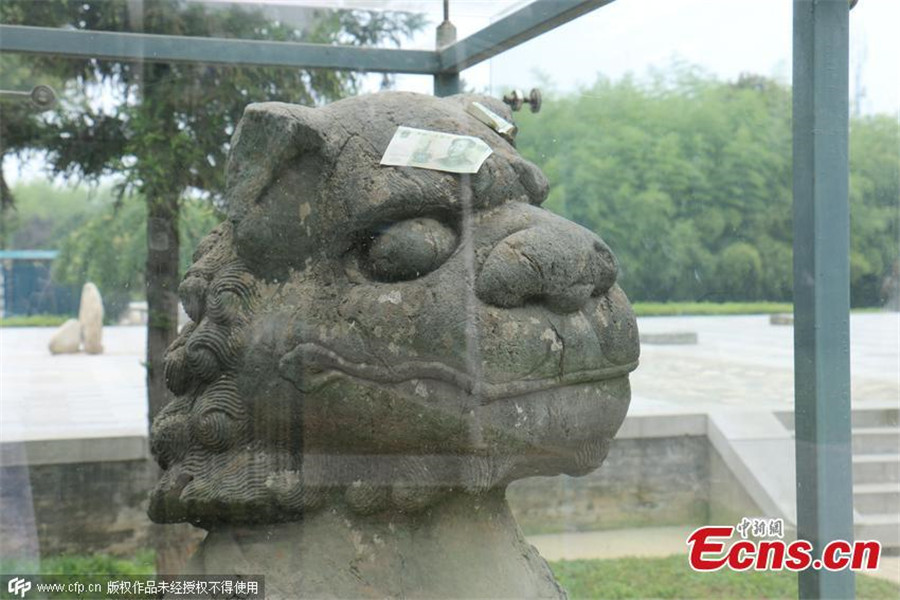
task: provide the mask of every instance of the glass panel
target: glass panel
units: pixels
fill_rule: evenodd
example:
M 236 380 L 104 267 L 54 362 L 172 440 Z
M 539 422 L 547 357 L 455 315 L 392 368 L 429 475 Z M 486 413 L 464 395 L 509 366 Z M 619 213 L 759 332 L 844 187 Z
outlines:
M 3 160 L 0 469 L 0 595 L 31 598 L 40 573 L 69 573 L 65 583 L 98 583 L 111 598 L 124 589 L 109 584 L 188 572 L 209 586 L 222 574 L 263 575 L 266 597 L 364 596 L 519 597 L 560 594 L 553 577 L 573 597 L 604 597 L 620 587 L 636 596 L 793 595 L 795 574 L 714 571 L 692 580 L 689 537 L 703 526 L 735 527 L 733 539 L 794 541 L 796 525 L 793 396 L 790 7 L 784 2 L 617 1 L 461 72 L 461 89 L 479 96 L 436 100 L 429 53 L 415 53 L 417 75 L 390 71 L 409 57 L 372 50 L 433 51 L 443 3 L 423 0 L 117 1 L 42 2 L 3 0 L 1 24 L 355 46 L 367 53 L 342 55 L 359 71 L 243 64 L 267 56 L 261 47 L 224 45 L 204 61 L 153 62 L 153 52 L 195 52 L 201 45 L 143 49 L 133 41 L 94 39 L 87 55 L 64 56 L 53 45 L 0 55 L 0 150 Z M 897 72 L 884 57 L 898 56 L 897 5 L 863 2 L 851 13 L 851 348 L 856 537 L 897 549 L 900 370 Z M 461 41 L 523 9 L 554 6 L 548 2 L 450 0 L 449 16 Z M 880 582 L 860 577 L 860 595 L 896 592 L 896 560 L 883 555 Z M 310 52 L 309 60 L 334 61 L 337 54 Z

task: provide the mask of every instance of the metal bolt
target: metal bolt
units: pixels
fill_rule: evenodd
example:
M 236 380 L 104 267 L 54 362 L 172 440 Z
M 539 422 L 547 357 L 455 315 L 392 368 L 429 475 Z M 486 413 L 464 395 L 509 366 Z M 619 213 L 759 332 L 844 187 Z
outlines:
M 540 111 L 542 102 L 541 91 L 534 87 L 526 98 L 524 91 L 518 90 L 514 90 L 508 94 L 503 96 L 503 102 L 510 106 L 511 110 L 515 112 L 520 110 L 525 103 L 529 104 L 532 113 L 536 113 Z
M 40 111 L 45 111 L 52 107 L 55 103 L 56 99 L 56 95 L 51 87 L 44 85 L 38 85 L 29 92 L 13 90 L 0 90 L 0 100 L 21 101 L 25 101 L 29 102 Z
M 56 95 L 54 91 L 50 86 L 44 85 L 37 85 L 32 90 L 30 96 L 31 102 L 38 108 L 42 110 L 46 110 L 52 107 L 56 101 Z

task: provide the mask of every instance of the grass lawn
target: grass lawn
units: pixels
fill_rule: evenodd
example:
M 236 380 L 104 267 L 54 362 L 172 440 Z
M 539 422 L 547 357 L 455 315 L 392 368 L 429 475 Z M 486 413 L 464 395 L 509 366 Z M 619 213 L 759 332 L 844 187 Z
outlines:
M 100 554 L 87 556 L 77 555 L 64 555 L 41 558 L 39 573 L 44 574 L 74 575 L 95 574 L 118 575 L 122 576 L 149 575 L 155 574 L 155 554 L 153 550 L 140 551 L 134 558 L 118 558 Z M 33 567 L 26 561 L 4 560 L 0 562 L 0 573 L 8 574 L 23 573 L 34 573 Z
M 63 315 L 30 315 L 28 316 L 15 316 L 0 318 L 0 327 L 57 327 L 63 323 L 68 319 L 74 317 Z
M 791 303 L 762 302 L 726 302 L 722 303 L 704 302 L 634 302 L 633 308 L 637 316 L 664 316 L 697 315 L 711 316 L 718 315 L 737 315 L 783 313 L 792 313 L 793 307 Z
M 668 599 L 701 598 L 730 599 L 797 599 L 797 574 L 790 572 L 736 572 L 725 569 L 714 572 L 697 573 L 692 570 L 683 554 L 665 558 L 629 558 L 598 560 L 561 561 L 550 563 L 553 572 L 568 592 L 570 599 L 638 599 L 653 598 Z M 857 599 L 884 599 L 895 600 L 900 597 L 900 587 L 893 583 L 857 573 L 856 578 Z

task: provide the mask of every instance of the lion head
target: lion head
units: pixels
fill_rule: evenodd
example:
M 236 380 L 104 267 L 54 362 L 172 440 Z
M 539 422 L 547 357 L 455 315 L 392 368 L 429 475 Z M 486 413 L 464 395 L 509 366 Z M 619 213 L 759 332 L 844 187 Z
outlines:
M 628 373 L 636 367 L 639 350 L 634 315 L 616 281 L 617 263 L 608 246 L 593 233 L 540 207 L 549 185 L 537 167 L 522 158 L 509 141 L 465 111 L 474 99 L 510 120 L 508 108 L 490 98 L 461 95 L 443 99 L 407 93 L 384 93 L 347 99 L 318 109 L 275 103 L 249 105 L 234 136 L 227 169 L 228 219 L 201 241 L 179 291 L 191 321 L 166 353 L 166 379 L 173 398 L 151 426 L 151 449 L 165 472 L 151 496 L 150 517 L 159 522 L 189 521 L 199 525 L 286 521 L 333 503 L 343 503 L 353 511 L 418 510 L 451 493 L 479 494 L 531 475 L 583 474 L 598 467 L 625 415 L 630 395 Z M 400 125 L 479 137 L 494 151 L 472 176 L 378 164 L 393 134 Z

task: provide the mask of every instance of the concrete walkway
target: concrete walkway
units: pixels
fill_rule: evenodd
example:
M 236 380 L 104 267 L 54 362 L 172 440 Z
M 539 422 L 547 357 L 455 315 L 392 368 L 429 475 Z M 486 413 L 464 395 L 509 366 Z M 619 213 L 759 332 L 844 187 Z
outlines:
M 724 317 L 652 317 L 638 319 L 641 333 L 690 331 L 698 333 L 698 345 L 641 345 L 641 367 L 631 375 L 633 398 L 630 415 L 646 413 L 657 414 L 692 413 L 725 410 L 793 410 L 793 326 L 771 326 L 766 315 Z M 900 403 L 900 313 L 860 313 L 851 315 L 851 396 L 854 407 L 897 407 Z
M 105 327 L 103 334 L 104 354 L 94 356 L 83 354 L 51 355 L 46 347 L 55 328 L 0 328 L 0 439 L 4 442 L 19 441 L 147 435 L 147 417 L 144 361 L 146 332 L 144 327 Z

